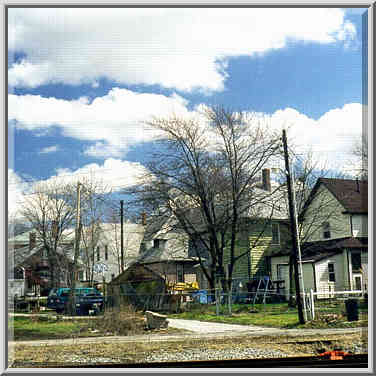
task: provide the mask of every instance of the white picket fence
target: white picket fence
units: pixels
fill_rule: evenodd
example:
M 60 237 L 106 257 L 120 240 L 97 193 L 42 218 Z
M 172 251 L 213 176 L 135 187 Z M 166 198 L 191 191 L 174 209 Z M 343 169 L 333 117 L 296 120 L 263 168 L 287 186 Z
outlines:
M 319 291 L 315 292 L 311 289 L 309 294 L 305 293 L 303 294 L 306 304 L 306 311 L 305 313 L 306 319 L 309 313 L 311 320 L 315 319 L 315 310 L 316 312 L 315 303 L 315 297 L 326 298 L 345 301 L 351 296 L 358 296 L 363 297 L 365 292 L 361 290 L 339 291 Z

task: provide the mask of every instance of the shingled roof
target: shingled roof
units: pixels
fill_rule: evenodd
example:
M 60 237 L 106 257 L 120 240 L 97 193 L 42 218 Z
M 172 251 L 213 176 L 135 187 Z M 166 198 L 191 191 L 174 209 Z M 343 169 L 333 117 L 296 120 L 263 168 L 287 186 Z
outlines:
M 327 188 L 344 208 L 346 213 L 357 214 L 364 214 L 368 213 L 368 182 L 364 181 L 347 179 L 327 178 L 319 178 L 312 190 L 304 206 L 301 216 L 302 217 L 314 198 L 320 186 L 323 185 Z
M 366 181 L 355 180 L 345 179 L 341 179 L 319 178 L 318 183 L 322 183 L 337 199 L 344 207 L 347 212 L 357 214 L 364 213 L 368 213 L 368 182 Z

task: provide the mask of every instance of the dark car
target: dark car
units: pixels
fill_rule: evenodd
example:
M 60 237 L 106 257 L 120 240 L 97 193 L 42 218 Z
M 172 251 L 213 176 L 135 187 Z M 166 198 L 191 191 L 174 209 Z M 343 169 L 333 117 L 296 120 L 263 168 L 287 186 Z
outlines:
M 88 288 L 76 288 L 75 291 L 76 306 L 76 310 L 78 314 L 89 314 L 91 310 L 95 313 L 99 312 L 103 309 L 104 301 L 102 294 L 98 290 L 94 288 Z M 71 289 L 69 288 L 55 288 L 51 290 L 47 299 L 47 307 L 53 309 L 58 313 L 67 312 L 68 310 L 68 302 Z

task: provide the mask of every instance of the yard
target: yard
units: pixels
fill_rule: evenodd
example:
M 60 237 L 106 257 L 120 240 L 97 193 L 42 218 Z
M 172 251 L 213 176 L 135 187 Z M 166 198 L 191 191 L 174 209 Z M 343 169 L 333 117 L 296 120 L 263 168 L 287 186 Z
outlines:
M 309 321 L 303 325 L 299 324 L 297 308 L 289 307 L 287 303 L 262 304 L 249 305 L 241 304 L 233 304 L 231 308 L 232 315 L 228 314 L 228 307 L 225 305 L 220 306 L 220 315 L 216 314 L 216 305 L 195 304 L 190 306 L 184 312 L 168 315 L 172 318 L 190 319 L 195 320 L 260 326 L 280 328 L 338 328 L 361 327 L 367 327 L 368 323 L 368 312 L 367 305 L 362 302 L 359 306 L 359 321 L 347 321 L 346 312 L 343 302 L 323 301 L 316 303 L 316 317 L 314 321 Z

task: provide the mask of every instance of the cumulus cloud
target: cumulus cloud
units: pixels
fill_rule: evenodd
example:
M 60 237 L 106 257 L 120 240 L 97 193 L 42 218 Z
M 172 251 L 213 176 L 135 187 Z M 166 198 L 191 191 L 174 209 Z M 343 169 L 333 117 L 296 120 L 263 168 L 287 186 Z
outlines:
M 61 168 L 57 169 L 56 174 L 49 179 L 50 180 L 56 181 L 56 179 L 65 183 L 75 183 L 78 181 L 82 181 L 86 179 L 92 179 L 103 182 L 104 186 L 111 188 L 114 192 L 123 188 L 130 187 L 137 184 L 139 180 L 148 170 L 141 164 L 137 162 L 133 162 L 112 158 L 108 158 L 102 164 L 90 163 L 76 170 L 72 170 L 68 168 Z
M 60 149 L 59 148 L 57 145 L 53 145 L 55 146 L 46 147 L 40 150 L 39 154 L 47 154 L 56 152 Z
M 43 84 L 58 83 L 77 85 L 88 83 L 96 87 L 100 78 L 106 78 L 122 84 L 135 84 L 158 85 L 183 91 L 198 89 L 209 91 L 224 90 L 228 58 L 238 56 L 252 56 L 285 47 L 288 43 L 299 42 L 330 43 L 347 42 L 355 37 L 356 31 L 354 25 L 345 19 L 345 10 L 337 8 L 326 9 L 320 8 L 250 8 L 238 9 L 234 8 L 150 9 L 133 9 L 57 8 L 27 9 L 14 8 L 9 10 L 9 34 L 8 45 L 11 52 L 22 52 L 26 58 L 11 65 L 8 78 L 10 86 L 35 87 Z
M 145 121 L 150 120 L 152 116 L 163 117 L 168 117 L 173 113 L 180 117 L 199 117 L 204 105 L 200 105 L 191 111 L 187 109 L 188 103 L 183 97 L 177 95 L 167 96 L 145 93 L 141 94 L 124 89 L 114 88 L 105 96 L 95 98 L 90 104 L 85 98 L 75 101 L 69 101 L 30 95 L 18 96 L 13 94 L 9 95 L 9 120 L 14 121 L 17 127 L 36 132 L 54 126 L 58 126 L 62 129 L 63 135 L 86 141 L 92 141 L 93 145 L 86 149 L 85 154 L 103 159 L 124 157 L 129 147 L 142 142 L 151 141 L 157 138 L 158 134 L 145 125 Z M 329 160 L 332 166 L 336 160 L 337 165 L 352 163 L 351 151 L 355 140 L 361 135 L 362 127 L 362 105 L 358 103 L 349 103 L 340 108 L 330 110 L 316 120 L 309 117 L 292 108 L 281 109 L 271 114 L 257 113 L 253 115 L 258 117 L 272 128 L 280 131 L 284 128 L 288 129 L 289 143 L 295 145 L 302 152 L 311 149 L 322 159 Z
M 12 169 L 8 169 L 8 217 L 9 221 L 20 219 L 20 215 L 19 211 L 24 201 L 24 194 L 29 188 L 29 184 Z
M 119 157 L 127 151 L 130 145 L 151 140 L 156 136 L 156 132 L 147 127 L 144 122 L 150 120 L 152 116 L 165 117 L 173 113 L 185 117 L 189 112 L 187 108 L 187 100 L 175 94 L 167 96 L 157 94 L 137 93 L 126 89 L 114 88 L 105 96 L 95 98 L 90 104 L 86 97 L 71 101 L 53 98 L 46 98 L 35 95 L 25 95 L 21 96 L 10 94 L 8 98 L 8 120 L 15 121 L 16 127 L 40 133 L 41 131 L 46 130 L 52 126 L 58 126 L 62 129 L 63 135 L 82 140 L 97 142 L 88 148 L 85 153 L 92 156 L 101 157 Z

